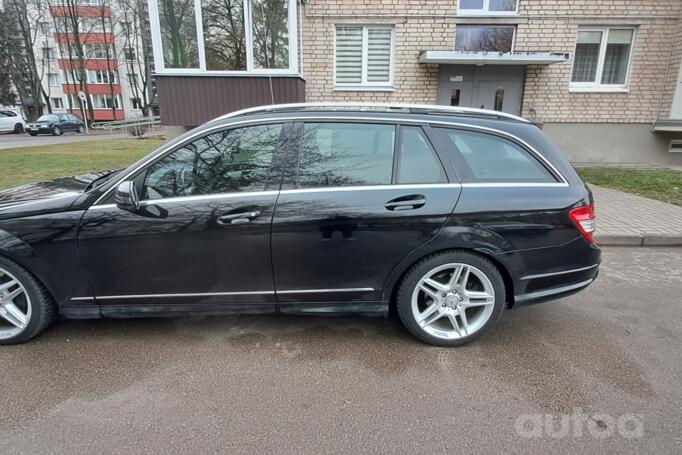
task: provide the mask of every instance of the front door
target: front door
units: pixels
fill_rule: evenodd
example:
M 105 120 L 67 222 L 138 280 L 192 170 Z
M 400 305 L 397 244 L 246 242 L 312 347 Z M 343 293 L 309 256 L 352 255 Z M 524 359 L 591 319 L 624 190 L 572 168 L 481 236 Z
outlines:
M 274 273 L 278 303 L 376 301 L 380 299 L 382 288 L 391 270 L 405 255 L 435 236 L 454 208 L 460 193 L 460 186 L 451 184 L 424 130 L 419 126 L 404 126 L 374 123 L 344 123 L 325 120 L 296 124 L 297 152 L 289 161 L 291 169 L 284 174 L 287 187 L 283 186 L 273 220 L 272 244 Z
M 496 65 L 482 66 L 460 65 L 441 65 L 439 71 L 438 103 L 442 105 L 481 108 L 500 111 L 515 115 L 520 115 L 525 70 L 524 66 L 500 66 Z
M 215 131 L 181 144 L 168 154 L 130 177 L 139 189 L 141 208 L 135 213 L 124 211 L 111 204 L 93 206 L 84 215 L 79 231 L 79 245 L 83 263 L 90 277 L 95 299 L 100 305 L 203 303 L 275 303 L 270 252 L 270 226 L 281 178 L 281 168 L 272 164 L 280 149 L 283 133 L 292 128 L 290 124 L 265 124 Z

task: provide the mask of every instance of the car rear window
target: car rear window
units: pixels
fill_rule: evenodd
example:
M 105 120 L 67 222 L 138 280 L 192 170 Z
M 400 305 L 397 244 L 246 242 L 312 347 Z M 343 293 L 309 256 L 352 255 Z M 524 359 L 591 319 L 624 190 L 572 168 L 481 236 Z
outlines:
M 553 183 L 557 181 L 553 176 L 539 161 L 523 148 L 510 140 L 491 134 L 444 128 L 436 128 L 437 132 L 448 149 L 453 150 L 458 156 L 454 157 L 455 165 L 464 182 L 474 182 L 491 183 L 500 182 Z

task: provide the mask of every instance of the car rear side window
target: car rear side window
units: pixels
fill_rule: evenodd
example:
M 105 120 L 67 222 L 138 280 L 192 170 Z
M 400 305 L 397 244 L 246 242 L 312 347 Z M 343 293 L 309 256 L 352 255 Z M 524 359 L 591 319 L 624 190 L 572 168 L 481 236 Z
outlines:
M 204 136 L 178 149 L 153 165 L 147 170 L 142 197 L 148 199 L 156 199 L 237 192 L 262 191 L 267 185 L 271 163 L 280 138 L 282 124 L 273 124 L 232 129 Z
M 402 184 L 443 183 L 448 181 L 440 162 L 421 127 L 409 126 L 402 126 L 400 129 L 400 152 L 398 162 L 398 170 L 396 182 Z
M 303 130 L 303 138 L 298 159 L 297 180 L 299 188 L 309 188 L 341 186 L 382 185 L 391 183 L 392 178 L 395 131 L 395 125 L 348 123 L 305 123 Z
M 455 165 L 463 180 L 470 182 L 512 182 L 535 183 L 556 182 L 556 180 L 544 166 L 526 150 L 510 140 L 491 134 L 443 128 L 435 128 L 447 148 L 459 154 L 460 160 L 455 159 Z

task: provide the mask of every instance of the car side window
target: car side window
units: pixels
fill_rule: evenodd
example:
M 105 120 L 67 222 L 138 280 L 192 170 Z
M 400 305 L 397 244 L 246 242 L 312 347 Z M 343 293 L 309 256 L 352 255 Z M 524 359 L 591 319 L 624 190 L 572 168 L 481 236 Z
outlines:
M 421 127 L 411 126 L 402 126 L 400 129 L 400 149 L 398 161 L 398 170 L 396 183 L 401 184 L 442 183 L 447 182 L 447 178 L 440 162 Z
M 386 185 L 391 183 L 392 179 L 394 147 L 396 126 L 383 124 L 344 123 L 306 123 L 303 128 L 303 137 L 298 157 L 297 180 L 299 188 L 309 188 L 339 186 Z
M 272 124 L 233 129 L 207 135 L 183 146 L 150 167 L 147 171 L 142 192 L 142 198 L 152 200 L 166 198 L 237 192 L 260 191 L 264 190 L 267 184 L 273 157 L 279 141 L 282 128 L 282 124 Z
M 437 132 L 448 149 L 460 154 L 463 159 L 462 165 L 458 166 L 458 171 L 462 176 L 464 181 L 475 182 L 512 182 L 535 183 L 556 182 L 555 178 L 539 161 L 520 146 L 510 140 L 491 134 L 443 128 L 436 128 Z

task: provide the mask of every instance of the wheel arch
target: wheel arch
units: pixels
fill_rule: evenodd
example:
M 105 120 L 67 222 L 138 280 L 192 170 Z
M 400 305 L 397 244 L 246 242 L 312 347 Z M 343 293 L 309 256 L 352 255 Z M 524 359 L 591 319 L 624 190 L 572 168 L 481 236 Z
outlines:
M 389 302 L 389 315 L 395 314 L 396 308 L 396 297 L 398 289 L 405 276 L 414 265 L 431 256 L 453 252 L 463 252 L 480 256 L 488 260 L 496 267 L 503 279 L 505 290 L 507 307 L 513 306 L 514 300 L 514 283 L 507 266 L 495 255 L 487 251 L 483 251 L 472 248 L 462 247 L 451 247 L 447 248 L 442 248 L 431 251 L 425 252 L 406 261 L 402 261 L 392 272 L 387 281 L 382 292 L 382 300 Z

